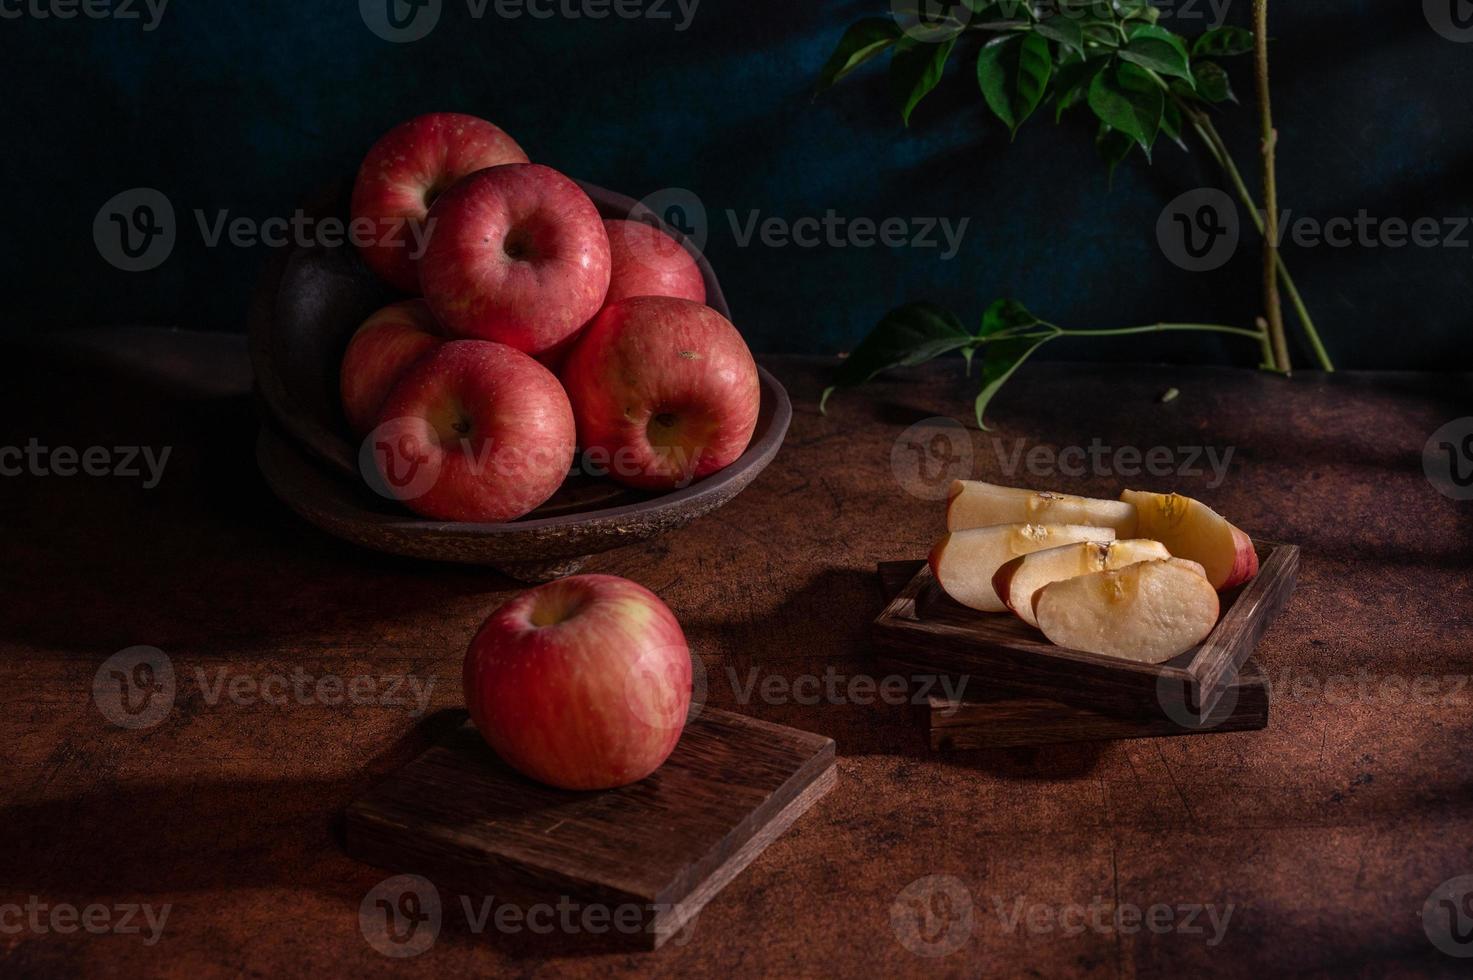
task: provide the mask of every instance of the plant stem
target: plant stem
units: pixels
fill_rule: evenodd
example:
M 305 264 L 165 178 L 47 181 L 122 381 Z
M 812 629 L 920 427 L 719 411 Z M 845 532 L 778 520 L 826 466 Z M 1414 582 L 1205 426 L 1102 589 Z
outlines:
M 1224 171 L 1243 205 L 1247 208 L 1259 234 L 1264 233 L 1265 225 L 1263 217 L 1239 170 L 1230 155 L 1222 138 L 1209 118 L 1178 99 L 1179 106 L 1192 122 L 1194 129 L 1220 167 Z M 1327 372 L 1334 372 L 1334 366 L 1320 338 L 1300 292 L 1280 254 L 1275 254 L 1276 264 L 1283 287 L 1288 294 L 1297 316 L 1322 368 Z M 1270 355 L 1266 360 L 1273 361 Z
M 1067 329 L 1041 321 L 1033 326 L 1045 328 L 1037 332 L 1016 333 L 1004 332 L 980 339 L 977 343 L 984 344 L 995 340 L 1018 339 L 1051 339 L 1057 337 L 1096 337 L 1119 336 L 1168 331 L 1214 332 L 1265 340 L 1264 331 L 1224 325 L 1187 323 L 1162 323 L 1120 328 L 1092 329 Z
M 1095 336 L 1117 336 L 1168 331 L 1216 332 L 1261 339 L 1263 335 L 1262 331 L 1223 325 L 1187 323 L 1159 323 L 1149 325 L 1121 328 L 1079 330 L 1062 328 L 1059 335 L 1088 337 Z
M 1277 277 L 1278 254 L 1278 208 L 1275 165 L 1277 136 L 1272 119 L 1269 71 L 1267 22 L 1267 0 L 1254 0 L 1256 81 L 1260 120 L 1263 182 L 1265 200 L 1263 268 L 1262 278 L 1267 321 L 1277 366 L 1287 374 L 1292 368 L 1286 340 Z

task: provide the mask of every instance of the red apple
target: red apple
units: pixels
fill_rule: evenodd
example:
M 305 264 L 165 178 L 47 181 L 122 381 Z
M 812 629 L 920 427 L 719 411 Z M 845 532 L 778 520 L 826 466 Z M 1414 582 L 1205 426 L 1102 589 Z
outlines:
M 530 778 L 560 788 L 576 790 L 608 789 L 633 783 L 655 771 L 675 749 L 688 715 L 692 692 L 692 664 L 686 640 L 674 615 L 656 595 L 634 582 L 608 575 L 580 575 L 556 581 L 518 594 L 489 617 L 470 644 L 464 664 L 465 699 L 473 721 L 489 745 L 509 765 Z
M 717 472 L 739 458 L 752 438 L 761 401 L 756 364 L 737 329 L 720 314 L 695 301 L 666 297 L 635 297 L 607 306 L 585 332 L 569 356 L 562 375 L 577 418 L 579 439 L 592 466 L 606 469 L 615 480 L 641 489 L 671 489 Z
M 356 331 L 345 352 L 340 373 L 340 392 L 345 415 L 355 435 L 364 435 L 374 427 L 384 402 L 393 386 L 415 361 L 441 344 L 447 336 L 421 298 L 394 304 L 373 314 Z
M 530 357 L 500 343 L 449 340 L 414 364 L 392 389 L 367 444 L 384 489 L 418 514 L 442 521 L 506 522 L 527 514 L 551 497 L 565 479 L 573 458 L 575 431 L 569 401 L 554 375 Z
M 437 113 L 420 116 L 396 127 L 371 148 L 360 169 L 352 196 L 351 214 L 356 223 L 372 223 L 371 244 L 359 248 L 366 262 L 382 278 L 405 293 L 419 291 L 418 259 L 428 233 L 425 223 L 428 211 L 438 196 L 461 178 L 482 169 L 529 160 L 519 145 L 499 127 L 477 117 L 454 113 Z
M 658 228 L 641 221 L 607 220 L 604 224 L 609 240 L 612 260 L 610 284 L 604 305 L 635 296 L 671 296 L 706 303 L 705 281 L 695 260 L 681 244 Z
M 501 342 L 533 355 L 548 351 L 578 331 L 602 306 L 610 281 L 610 244 L 595 205 L 575 182 L 546 166 L 526 164 L 497 167 L 468 176 L 440 197 L 431 211 L 433 230 L 420 265 L 421 286 L 433 312 L 455 335 Z

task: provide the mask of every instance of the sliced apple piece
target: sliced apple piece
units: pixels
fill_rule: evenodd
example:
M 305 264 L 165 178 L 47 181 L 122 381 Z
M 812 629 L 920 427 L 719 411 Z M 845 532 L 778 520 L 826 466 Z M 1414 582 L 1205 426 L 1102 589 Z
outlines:
M 1212 631 L 1220 613 L 1217 593 L 1198 564 L 1177 557 L 1136 563 L 1117 569 L 1100 571 L 1051 583 L 1043 588 L 1037 600 L 1037 621 L 1048 640 L 1062 647 L 1149 664 L 1160 664 L 1201 643 Z
M 1011 523 L 950 532 L 938 541 L 929 555 L 930 567 L 939 584 L 950 597 L 967 607 L 987 612 L 1004 612 L 1008 609 L 993 587 L 994 576 L 1002 565 L 1018 556 L 1075 542 L 1113 540 L 1116 534 L 1112 528 L 1077 525 L 1041 525 L 1022 523 Z
M 1039 591 L 1052 582 L 1098 571 L 1123 567 L 1138 562 L 1172 557 L 1166 546 L 1156 541 L 1144 539 L 1128 539 L 1112 541 L 1083 541 L 1031 553 L 1014 559 L 1001 566 L 992 581 L 996 593 L 1013 612 L 1030 625 L 1039 626 L 1033 605 Z
M 1059 493 L 1000 486 L 978 481 L 956 480 L 951 486 L 947 514 L 948 530 L 953 531 L 995 525 L 1016 523 L 1081 525 L 1113 528 L 1119 537 L 1135 537 L 1136 510 L 1122 501 L 1088 498 Z
M 1202 565 L 1210 582 L 1219 590 L 1225 590 L 1253 578 L 1258 573 L 1258 560 L 1251 538 L 1209 507 L 1199 501 L 1173 493 L 1163 494 L 1142 491 L 1126 490 L 1121 495 L 1121 500 L 1133 505 L 1137 513 L 1137 536 L 1161 541 L 1175 557 L 1193 560 Z

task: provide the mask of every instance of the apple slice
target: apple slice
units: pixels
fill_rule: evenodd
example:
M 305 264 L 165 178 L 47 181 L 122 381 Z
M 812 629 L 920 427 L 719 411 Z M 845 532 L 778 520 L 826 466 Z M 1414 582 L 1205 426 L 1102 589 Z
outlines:
M 1181 559 L 1169 558 L 1135 563 L 1119 569 L 1099 571 L 1045 585 L 1037 600 L 1037 622 L 1047 638 L 1061 647 L 1148 664 L 1160 664 L 1201 643 L 1213 630 L 1219 615 L 1218 595 L 1197 563 Z
M 974 609 L 986 612 L 1005 612 L 1007 607 L 993 586 L 994 576 L 1002 565 L 1021 555 L 1076 542 L 1114 540 L 1115 532 L 1111 528 L 1076 525 L 1043 525 L 1012 523 L 950 532 L 938 541 L 929 555 L 930 568 L 944 591 L 957 602 Z
M 1113 528 L 1120 537 L 1135 537 L 1135 509 L 1121 501 L 1088 498 L 1058 493 L 1000 486 L 978 481 L 957 480 L 951 485 L 947 516 L 948 530 L 955 531 L 992 525 L 1017 523 L 1082 525 Z
M 1078 542 L 1035 552 L 1013 559 L 1001 566 L 994 577 L 993 585 L 997 594 L 1013 612 L 1030 625 L 1039 626 L 1033 606 L 1038 592 L 1052 582 L 1103 570 L 1119 568 L 1138 562 L 1172 557 L 1167 548 L 1159 542 L 1145 539 L 1129 539 L 1103 542 L 1090 541 Z
M 1252 579 L 1258 573 L 1258 560 L 1251 538 L 1203 503 L 1174 493 L 1166 494 L 1127 490 L 1120 495 L 1122 500 L 1133 505 L 1137 514 L 1137 535 L 1162 542 L 1174 556 L 1198 562 L 1206 571 L 1209 581 L 1220 591 Z

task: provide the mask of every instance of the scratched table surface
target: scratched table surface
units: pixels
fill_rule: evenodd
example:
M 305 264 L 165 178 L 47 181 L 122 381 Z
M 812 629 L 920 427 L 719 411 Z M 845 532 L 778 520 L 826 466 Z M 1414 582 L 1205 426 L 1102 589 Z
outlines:
M 546 932 L 487 914 L 485 896 L 442 895 L 438 932 L 392 964 L 366 938 L 359 912 L 388 915 L 372 896 L 387 875 L 342 853 L 340 812 L 367 787 L 414 756 L 455 720 L 462 653 L 474 629 L 514 586 L 486 571 L 396 560 L 322 536 L 272 499 L 252 464 L 255 417 L 237 341 L 144 332 L 9 350 L 1 404 L 9 453 L 0 483 L 0 806 L 0 973 L 7 975 L 363 975 L 385 968 L 419 975 L 704 977 L 877 975 L 1056 976 L 1466 976 L 1473 910 L 1454 879 L 1473 874 L 1473 598 L 1473 503 L 1455 500 L 1458 441 L 1435 485 L 1422 454 L 1434 431 L 1468 413 L 1469 375 L 1354 374 L 1286 380 L 1230 369 L 1030 364 L 995 404 L 994 431 L 906 430 L 924 419 L 967 412 L 971 389 L 952 365 L 917 369 L 815 409 L 832 361 L 764 357 L 794 398 L 794 424 L 778 460 L 736 501 L 676 534 L 593 559 L 588 570 L 627 576 L 656 590 L 678 614 L 705 669 L 708 704 L 832 736 L 839 747 L 839 784 L 711 902 L 689 930 L 655 953 L 630 952 L 576 911 Z M 1257 536 L 1301 545 L 1299 588 L 1258 651 L 1277 698 L 1268 731 L 938 756 L 928 751 L 894 685 L 876 687 L 865 631 L 882 604 L 875 562 L 923 556 L 943 522 L 932 493 L 945 467 L 965 466 L 981 479 L 1111 496 L 1126 484 L 1196 494 Z M 171 700 L 161 682 L 113 656 L 140 645 L 161 651 L 174 678 Z M 68 475 L 68 446 L 106 475 Z M 1158 474 L 1126 472 L 1152 458 Z

